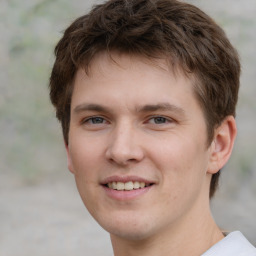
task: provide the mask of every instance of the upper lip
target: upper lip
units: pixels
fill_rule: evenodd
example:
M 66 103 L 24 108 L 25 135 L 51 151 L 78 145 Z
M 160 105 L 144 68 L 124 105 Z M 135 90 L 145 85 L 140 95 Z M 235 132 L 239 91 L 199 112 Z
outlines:
M 115 176 L 111 176 L 106 178 L 102 180 L 101 184 L 104 185 L 111 182 L 121 182 L 125 183 L 131 181 L 136 182 L 134 181 L 143 182 L 147 184 L 149 184 L 156 183 L 154 181 L 146 179 L 142 177 L 136 176 L 123 176 L 113 175 Z

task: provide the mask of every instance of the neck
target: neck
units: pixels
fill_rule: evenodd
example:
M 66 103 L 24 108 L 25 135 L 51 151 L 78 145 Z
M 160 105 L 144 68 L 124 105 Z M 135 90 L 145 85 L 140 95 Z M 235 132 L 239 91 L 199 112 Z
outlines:
M 212 246 L 223 238 L 224 236 L 214 222 L 213 220 L 212 222 L 202 228 L 203 227 L 197 227 L 191 232 L 185 232 L 172 230 L 172 232 L 166 231 L 160 235 L 157 236 L 135 241 L 133 240 L 126 240 L 119 237 L 111 236 L 112 243 L 115 256 L 134 256 L 138 255 L 145 256 L 164 256 L 168 255 L 177 256 L 197 256 L 202 254 L 206 251 Z

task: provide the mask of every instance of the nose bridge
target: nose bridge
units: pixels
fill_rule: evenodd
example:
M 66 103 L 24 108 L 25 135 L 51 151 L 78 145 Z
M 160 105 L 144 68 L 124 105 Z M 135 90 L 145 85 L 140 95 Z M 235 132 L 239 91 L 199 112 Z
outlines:
M 111 135 L 110 140 L 106 155 L 107 155 L 107 158 L 119 164 L 123 164 L 124 165 L 132 161 L 140 161 L 143 157 L 143 152 L 141 147 L 139 144 L 138 138 L 137 134 L 138 132 L 135 126 L 130 122 L 126 120 L 123 120 L 116 125 L 112 132 L 112 137 Z

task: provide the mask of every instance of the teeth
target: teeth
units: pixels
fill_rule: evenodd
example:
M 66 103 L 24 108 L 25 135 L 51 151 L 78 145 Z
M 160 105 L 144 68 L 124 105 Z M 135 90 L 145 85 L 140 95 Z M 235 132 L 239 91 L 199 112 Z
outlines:
M 140 182 L 137 182 L 137 181 L 133 183 L 133 188 L 135 189 L 139 189 L 140 187 Z
M 125 186 L 125 184 L 121 182 L 117 182 L 117 190 L 124 190 Z
M 144 182 L 140 182 L 140 187 L 143 188 L 145 187 L 145 183 Z
M 117 189 L 117 183 L 116 182 L 112 182 L 112 187 L 113 189 Z
M 126 182 L 124 185 L 124 190 L 133 190 L 134 186 L 133 187 L 133 183 L 131 180 L 130 182 Z
M 144 183 L 146 182 L 142 182 L 134 181 L 136 182 L 130 181 L 125 183 L 121 182 L 111 182 L 107 184 L 108 187 L 112 189 L 121 191 L 124 190 L 129 191 L 135 189 L 143 188 L 149 186 L 149 184 Z

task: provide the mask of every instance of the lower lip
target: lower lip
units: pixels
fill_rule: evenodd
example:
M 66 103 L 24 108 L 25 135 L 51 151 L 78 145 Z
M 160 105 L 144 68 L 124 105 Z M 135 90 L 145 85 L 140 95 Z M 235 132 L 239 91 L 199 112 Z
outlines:
M 121 191 L 108 188 L 109 187 L 103 186 L 103 187 L 107 195 L 113 199 L 121 201 L 132 200 L 132 199 L 136 199 L 146 193 L 150 190 L 151 190 L 154 185 L 152 185 L 150 186 L 138 189 L 126 191 L 127 190 L 121 190 Z

